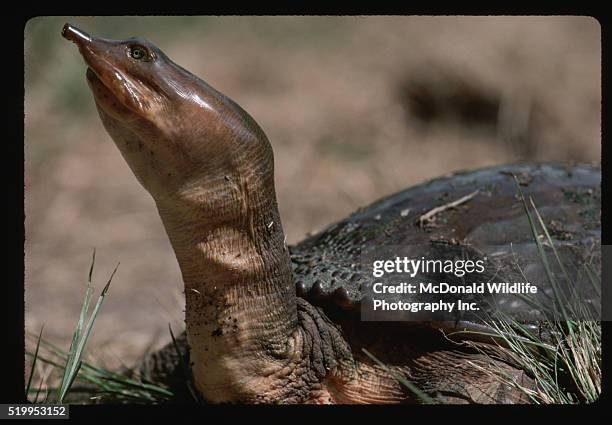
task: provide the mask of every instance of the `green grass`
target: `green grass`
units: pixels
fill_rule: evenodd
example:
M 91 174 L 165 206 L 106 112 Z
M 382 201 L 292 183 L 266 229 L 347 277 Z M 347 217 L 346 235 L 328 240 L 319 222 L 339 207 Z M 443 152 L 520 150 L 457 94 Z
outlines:
M 81 359 L 81 366 L 78 371 L 78 375 L 73 379 L 68 391 L 73 396 L 69 403 L 90 403 L 95 400 L 101 400 L 119 403 L 157 403 L 168 400 L 174 395 L 171 391 L 158 384 L 143 382 L 121 373 L 111 371 L 94 365 Z M 44 356 L 38 355 L 39 360 L 51 366 L 61 373 L 66 370 L 65 363 L 71 354 L 43 340 L 42 344 L 48 353 Z M 58 402 L 58 398 L 43 400 L 47 403 Z M 61 391 L 61 384 L 50 390 Z
M 32 358 L 32 363 L 26 391 L 29 400 L 34 403 L 40 402 L 47 403 L 90 403 L 97 400 L 110 401 L 120 403 L 157 403 L 169 400 L 174 394 L 162 385 L 146 382 L 123 373 L 111 371 L 95 365 L 84 359 L 86 344 L 118 266 L 114 269 L 99 296 L 95 305 L 89 315 L 94 289 L 92 283 L 92 278 L 95 261 L 95 249 L 94 251 L 84 298 L 69 350 L 64 350 L 42 338 L 42 329 L 38 336 L 30 334 L 27 336 L 32 339 L 36 338 L 36 350 L 25 353 Z M 39 377 L 40 381 L 37 389 L 32 388 L 32 383 L 35 372 L 35 366 L 39 362 L 51 367 L 56 376 L 56 384 L 46 390 L 44 399 L 39 398 L 45 377 Z

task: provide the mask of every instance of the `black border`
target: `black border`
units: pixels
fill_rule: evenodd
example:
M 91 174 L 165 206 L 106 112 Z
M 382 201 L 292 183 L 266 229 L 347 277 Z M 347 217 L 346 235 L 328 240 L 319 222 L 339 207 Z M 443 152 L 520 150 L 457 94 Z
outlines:
M 603 11 L 586 5 L 558 7 L 554 9 L 536 8 L 519 8 L 501 4 L 493 11 L 461 3 L 461 8 L 416 7 L 412 2 L 399 6 L 378 2 L 363 7 L 356 4 L 343 8 L 301 1 L 288 6 L 276 7 L 255 3 L 237 10 L 230 10 L 231 4 L 206 4 L 206 9 L 185 11 L 159 9 L 154 12 L 151 5 L 139 10 L 130 9 L 109 13 L 105 3 L 91 3 L 75 12 L 60 14 L 47 8 L 41 8 L 35 12 L 24 12 L 18 17 L 5 17 L 2 28 L 10 30 L 11 45 L 3 44 L 3 50 L 16 46 L 11 60 L 6 58 L 4 68 L 17 74 L 3 79 L 5 93 L 15 99 L 3 111 L 12 132 L 4 138 L 4 150 L 10 158 L 3 163 L 4 181 L 10 182 L 7 197 L 11 200 L 4 206 L 13 221 L 5 228 L 11 241 L 10 248 L 4 257 L 12 276 L 4 278 L 4 287 L 9 290 L 0 297 L 5 303 L 4 310 L 3 330 L 8 331 L 8 344 L 3 346 L 5 355 L 0 380 L 0 403 L 24 402 L 23 388 L 24 354 L 24 248 L 25 238 L 23 145 L 24 137 L 24 74 L 14 63 L 23 59 L 23 40 L 26 21 L 37 16 L 84 15 L 251 15 L 586 15 L 596 18 L 601 25 L 602 46 L 602 208 L 610 199 L 608 184 L 611 172 L 603 165 L 610 150 L 603 141 L 608 133 L 608 77 L 605 70 L 610 69 L 610 55 L 607 47 L 610 34 L 609 18 L 603 16 Z M 276 414 L 284 414 L 291 418 L 301 418 L 304 413 L 321 415 L 327 420 L 348 421 L 347 414 L 355 413 L 365 420 L 380 421 L 385 416 L 395 421 L 412 421 L 416 415 L 451 414 L 457 419 L 456 414 L 462 411 L 471 416 L 476 412 L 489 414 L 498 419 L 509 413 L 522 413 L 532 419 L 561 415 L 568 419 L 593 420 L 583 414 L 592 414 L 611 405 L 608 385 L 611 360 L 608 337 L 612 332 L 612 323 L 603 323 L 603 365 L 604 378 L 602 397 L 593 405 L 561 406 L 427 406 L 408 407 L 402 406 L 338 406 L 334 407 L 290 406 L 256 406 L 234 405 L 211 406 L 183 405 L 143 406 L 71 406 L 70 415 L 72 419 L 96 418 L 103 420 L 117 417 L 138 419 L 173 420 L 178 416 L 208 419 L 218 415 L 226 418 L 236 413 L 247 413 L 252 421 L 257 414 L 267 419 Z M 608 218 L 602 213 L 602 244 L 612 245 Z M 603 282 L 610 282 L 610 270 L 603 269 Z M 604 285 L 604 301 L 609 299 L 611 291 Z

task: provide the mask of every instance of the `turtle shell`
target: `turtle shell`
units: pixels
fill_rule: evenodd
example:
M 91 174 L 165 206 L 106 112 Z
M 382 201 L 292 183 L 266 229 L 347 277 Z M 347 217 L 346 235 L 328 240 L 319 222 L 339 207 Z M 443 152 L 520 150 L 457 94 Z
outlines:
M 290 249 L 297 294 L 329 313 L 346 312 L 359 314 L 361 304 L 367 301 L 365 285 L 373 279 L 361 265 L 362 259 L 386 246 L 419 246 L 428 257 L 448 258 L 460 251 L 486 258 L 495 265 L 485 270 L 509 270 L 511 259 L 518 255 L 528 262 L 521 267 L 541 266 L 534 238 L 520 193 L 528 200 L 533 200 L 556 245 L 570 254 L 573 262 L 598 254 L 601 244 L 601 169 L 592 165 L 548 164 L 507 165 L 456 173 L 420 184 L 382 199 L 315 234 Z M 482 329 L 484 322 L 481 315 L 455 318 L 454 322 L 429 322 L 424 325 L 447 329 Z M 493 276 L 470 274 L 465 280 L 488 281 Z M 453 206 L 454 202 L 463 198 L 463 202 Z M 441 276 L 426 276 L 435 280 Z

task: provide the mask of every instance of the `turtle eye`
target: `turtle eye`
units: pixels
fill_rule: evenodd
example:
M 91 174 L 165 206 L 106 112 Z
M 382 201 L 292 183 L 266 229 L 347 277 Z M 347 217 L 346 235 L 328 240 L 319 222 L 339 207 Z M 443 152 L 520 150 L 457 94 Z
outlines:
M 140 61 L 147 61 L 151 58 L 150 57 L 148 50 L 144 47 L 140 46 L 133 46 L 129 48 L 129 56 L 134 59 Z

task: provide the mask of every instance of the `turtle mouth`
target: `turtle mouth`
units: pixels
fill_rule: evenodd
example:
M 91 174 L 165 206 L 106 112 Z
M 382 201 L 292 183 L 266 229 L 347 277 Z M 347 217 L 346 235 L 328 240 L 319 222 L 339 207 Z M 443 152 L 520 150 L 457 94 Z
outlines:
M 114 62 L 112 54 L 113 46 L 113 41 L 95 38 L 83 31 L 69 24 L 65 24 L 62 31 L 62 36 L 76 44 L 87 66 L 86 78 L 97 104 L 117 119 L 131 120 L 144 108 L 146 101 L 130 76 L 125 74 Z
M 103 84 L 102 82 L 95 72 L 91 67 L 88 67 L 86 72 L 86 76 L 87 80 L 90 84 Z
M 87 80 L 95 95 L 97 90 L 103 89 L 107 92 L 113 92 L 113 88 L 109 81 L 109 74 L 113 75 L 114 67 L 96 52 L 96 48 L 95 44 L 100 41 L 93 38 L 87 33 L 76 27 L 69 24 L 65 24 L 62 30 L 62 36 L 68 40 L 76 44 L 82 56 L 88 67 L 86 73 Z
M 91 66 L 86 69 L 86 78 L 91 91 L 94 97 L 96 104 L 108 114 L 116 119 L 123 121 L 130 121 L 136 118 L 136 114 L 125 104 L 125 100 L 119 97 L 115 92 Z
M 107 96 L 112 94 L 114 98 L 115 97 L 111 89 L 104 82 L 98 75 L 94 69 L 89 66 L 86 71 L 86 79 L 95 96 L 97 91 L 103 90 Z
M 118 102 L 118 100 L 110 88 L 105 85 L 103 81 L 96 73 L 92 67 L 88 67 L 86 71 L 86 78 L 91 90 L 94 95 L 95 99 L 98 101 L 105 99 L 112 99 Z

